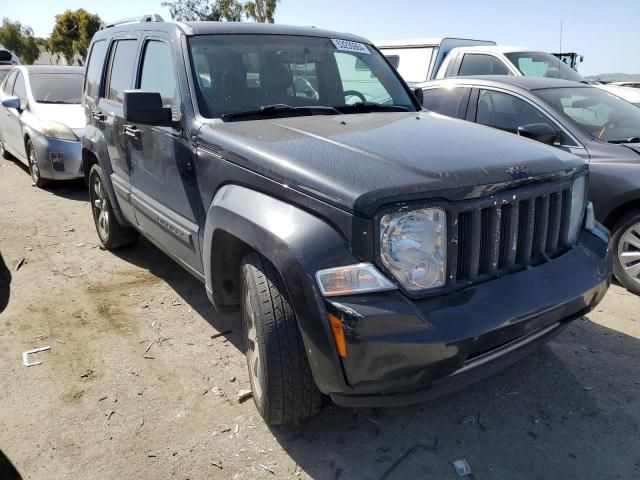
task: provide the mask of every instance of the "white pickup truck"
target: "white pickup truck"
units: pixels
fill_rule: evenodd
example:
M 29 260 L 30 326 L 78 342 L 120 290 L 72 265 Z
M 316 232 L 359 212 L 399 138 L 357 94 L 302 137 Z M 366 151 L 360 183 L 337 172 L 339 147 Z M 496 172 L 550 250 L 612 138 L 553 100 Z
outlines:
M 396 68 L 406 81 L 412 83 L 458 76 L 499 75 L 532 76 L 555 78 L 584 82 L 583 78 L 561 59 L 549 53 L 520 47 L 504 46 L 488 41 L 452 38 L 430 38 L 432 39 L 380 41 L 375 44 Z

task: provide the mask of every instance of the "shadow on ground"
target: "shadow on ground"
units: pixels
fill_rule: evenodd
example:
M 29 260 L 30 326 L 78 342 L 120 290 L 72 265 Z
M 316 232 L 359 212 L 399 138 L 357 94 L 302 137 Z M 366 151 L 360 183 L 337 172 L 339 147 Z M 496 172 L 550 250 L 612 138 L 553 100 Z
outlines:
M 147 270 L 154 275 L 164 280 L 175 292 L 213 327 L 219 332 L 230 332 L 223 335 L 230 343 L 240 351 L 244 352 L 244 343 L 238 313 L 221 314 L 217 313 L 207 297 L 204 285 L 142 236 L 135 245 L 111 252 L 123 260 Z
M 4 311 L 8 304 L 10 296 L 11 273 L 4 260 L 1 251 L 0 253 L 0 314 Z
M 343 409 L 327 401 L 320 415 L 296 427 L 272 427 L 273 435 L 300 468 L 316 480 L 398 480 L 457 479 L 452 462 L 463 459 L 469 463 L 475 479 L 627 479 L 640 477 L 640 377 L 637 366 L 640 362 L 640 340 L 594 323 L 585 318 L 577 321 L 558 337 L 532 355 L 492 377 L 453 394 L 411 407 L 395 409 Z M 203 285 L 146 240 L 142 238 L 135 247 L 113 252 L 122 259 L 147 270 L 166 281 L 180 296 L 218 331 L 234 330 L 226 336 L 237 349 L 244 350 L 237 315 L 218 315 L 207 299 Z
M 22 480 L 22 477 L 4 453 L 0 449 L 0 479 L 5 480 Z

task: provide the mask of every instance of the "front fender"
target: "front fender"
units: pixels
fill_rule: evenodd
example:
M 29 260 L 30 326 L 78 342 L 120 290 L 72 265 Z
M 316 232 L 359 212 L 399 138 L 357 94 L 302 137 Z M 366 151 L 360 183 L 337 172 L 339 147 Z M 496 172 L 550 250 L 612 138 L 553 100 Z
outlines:
M 215 232 L 220 230 L 235 237 L 268 259 L 280 273 L 292 303 L 299 325 L 313 374 L 319 389 L 325 393 L 347 389 L 327 318 L 323 299 L 316 285 L 315 274 L 319 269 L 357 263 L 346 242 L 336 231 L 321 219 L 299 208 L 259 192 L 238 185 L 226 185 L 217 192 L 207 213 L 204 235 L 204 259 L 207 292 L 211 299 L 215 297 L 212 263 L 220 260 L 214 243 Z

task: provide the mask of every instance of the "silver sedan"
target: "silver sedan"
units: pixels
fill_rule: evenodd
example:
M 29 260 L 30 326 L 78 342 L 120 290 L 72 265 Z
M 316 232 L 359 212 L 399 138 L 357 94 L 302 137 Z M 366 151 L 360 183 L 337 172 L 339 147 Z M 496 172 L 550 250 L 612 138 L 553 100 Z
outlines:
M 84 131 L 85 120 L 80 103 L 83 83 L 84 68 L 78 67 L 42 66 L 16 66 L 6 77 L 0 85 L 0 153 L 6 158 L 13 156 L 28 165 L 34 183 L 41 188 L 52 180 L 62 180 L 82 177 L 81 139 Z

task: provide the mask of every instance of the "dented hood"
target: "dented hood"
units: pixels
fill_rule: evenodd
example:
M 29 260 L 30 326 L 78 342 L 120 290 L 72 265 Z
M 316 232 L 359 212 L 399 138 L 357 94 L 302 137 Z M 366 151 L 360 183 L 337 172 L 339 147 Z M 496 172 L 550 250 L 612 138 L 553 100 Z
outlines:
M 393 112 L 332 116 L 313 116 L 206 124 L 200 131 L 198 143 L 215 150 L 229 160 L 336 205 L 369 215 L 382 204 L 410 198 L 431 198 L 443 191 L 456 188 L 501 184 L 524 176 L 532 178 L 583 167 L 585 162 L 561 150 L 486 127 L 429 113 L 397 113 Z

